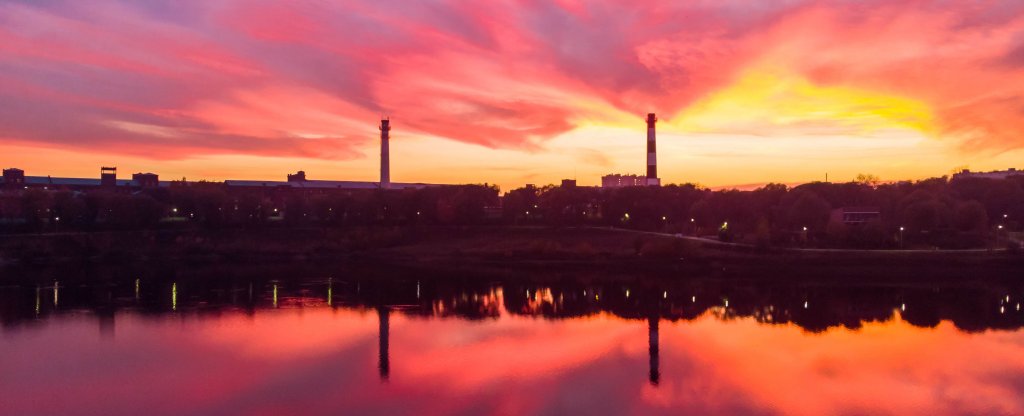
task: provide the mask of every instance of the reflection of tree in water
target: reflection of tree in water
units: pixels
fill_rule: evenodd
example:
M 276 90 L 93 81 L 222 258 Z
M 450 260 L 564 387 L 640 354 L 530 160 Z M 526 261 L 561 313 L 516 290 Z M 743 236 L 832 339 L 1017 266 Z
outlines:
M 562 319 L 583 317 L 606 313 L 648 325 L 648 382 L 655 387 L 661 384 L 660 321 L 689 321 L 705 315 L 721 320 L 752 319 L 767 325 L 794 325 L 813 333 L 837 327 L 856 329 L 869 322 L 886 322 L 898 316 L 912 325 L 931 328 L 948 319 L 960 330 L 1017 329 L 1024 325 L 1024 313 L 1020 309 L 1024 285 L 993 280 L 981 283 L 928 286 L 919 282 L 873 284 L 863 283 L 824 284 L 810 279 L 652 279 L 540 278 L 533 280 L 520 277 L 500 279 L 419 274 L 381 275 L 352 273 L 353 277 L 282 278 L 280 274 L 207 276 L 162 272 L 141 275 L 114 275 L 62 281 L 50 278 L 22 279 L 0 289 L 0 319 L 5 327 L 28 325 L 66 312 L 88 311 L 96 315 L 100 334 L 113 337 L 117 312 L 125 309 L 146 315 L 215 315 L 233 311 L 246 314 L 267 313 L 280 308 L 342 308 L 376 312 L 378 323 L 377 370 L 382 383 L 391 379 L 390 339 L 392 314 L 425 319 L 493 320 L 504 315 Z
M 522 277 L 452 276 L 407 273 L 394 276 L 352 273 L 352 278 L 340 273 L 332 277 L 284 278 L 279 275 L 257 275 L 193 276 L 179 272 L 158 271 L 147 274 L 119 274 L 79 277 L 70 274 L 64 283 L 52 277 L 17 280 L 0 289 L 0 319 L 4 326 L 20 325 L 66 311 L 92 311 L 100 320 L 105 332 L 113 332 L 115 311 L 126 309 L 153 315 L 174 313 L 217 314 L 232 310 L 251 314 L 274 307 L 273 288 L 277 287 L 277 308 L 316 307 L 369 309 L 386 308 L 387 313 L 436 318 L 493 319 L 505 314 L 560 319 L 608 313 L 627 319 L 649 320 L 655 317 L 671 321 L 690 320 L 708 314 L 723 320 L 752 318 L 766 324 L 793 324 L 813 333 L 836 327 L 855 329 L 869 322 L 885 322 L 898 315 L 914 326 L 931 327 L 946 319 L 962 330 L 1015 329 L 1024 325 L 1024 317 L 1019 304 L 1024 291 L 1022 284 L 995 281 L 929 286 L 918 281 L 877 284 L 822 284 L 810 279 L 598 279 L 593 276 L 551 279 L 542 274 L 537 280 Z

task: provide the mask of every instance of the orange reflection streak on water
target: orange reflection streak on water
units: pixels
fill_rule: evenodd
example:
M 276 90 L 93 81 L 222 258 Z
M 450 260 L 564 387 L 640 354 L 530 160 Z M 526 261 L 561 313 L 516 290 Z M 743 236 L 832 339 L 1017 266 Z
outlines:
M 834 328 L 822 334 L 809 334 L 792 325 L 780 326 L 759 325 L 751 319 L 722 322 L 705 317 L 692 323 L 662 326 L 662 352 L 673 351 L 663 361 L 663 372 L 673 374 L 673 357 L 697 361 L 705 375 L 731 385 L 767 407 L 789 414 L 834 414 L 843 412 L 876 413 L 884 411 L 899 414 L 927 413 L 931 414 L 992 413 L 1019 414 L 1024 408 L 1019 392 L 999 381 L 1019 380 L 1024 371 L 1024 337 L 1021 333 L 989 332 L 978 334 L 961 333 L 947 321 L 932 329 L 917 328 L 899 320 L 867 324 L 859 331 Z M 670 406 L 687 392 L 675 377 L 664 377 L 670 380 L 656 396 Z
M 355 343 L 375 339 L 377 335 L 376 315 L 367 311 L 319 309 L 294 310 L 283 313 L 257 313 L 252 317 L 240 315 L 227 317 L 212 325 L 204 325 L 196 331 L 203 342 L 215 347 L 230 349 L 239 354 L 244 354 L 264 359 L 286 360 L 301 356 L 311 356 L 349 347 Z
M 1024 404 L 1018 391 L 1024 368 L 1024 332 L 961 333 L 946 321 L 935 328 L 917 328 L 897 319 L 884 323 L 867 323 L 858 331 L 836 328 L 814 335 L 792 325 L 764 325 L 747 318 L 722 321 L 709 312 L 693 321 L 660 322 L 660 385 L 648 384 L 648 328 L 646 320 L 627 320 L 606 314 L 557 321 L 510 314 L 478 321 L 413 317 L 392 310 L 390 321 L 390 379 L 380 384 L 377 372 L 378 314 L 372 310 L 317 308 L 259 310 L 252 316 L 231 312 L 216 317 L 189 314 L 153 319 L 127 313 L 118 314 L 114 340 L 95 333 L 95 321 L 81 317 L 56 320 L 41 330 L 0 338 L 5 357 L 0 359 L 0 391 L 7 392 L 6 412 L 129 414 L 142 407 L 189 413 L 325 413 L 374 409 L 387 403 L 389 409 L 427 414 L 460 412 L 522 414 L 576 411 L 645 414 L 687 411 L 702 413 L 783 413 L 787 414 L 888 413 L 917 414 L 996 413 L 1021 414 Z

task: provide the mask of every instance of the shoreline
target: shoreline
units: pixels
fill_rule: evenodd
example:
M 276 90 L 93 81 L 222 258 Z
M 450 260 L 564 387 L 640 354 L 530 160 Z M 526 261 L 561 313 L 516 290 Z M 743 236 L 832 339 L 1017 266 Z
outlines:
M 774 247 L 764 248 L 687 236 L 613 228 L 579 227 L 530 227 L 479 226 L 475 227 L 358 227 L 345 229 L 325 228 L 274 228 L 207 230 L 187 229 L 0 235 L 0 266 L 67 263 L 117 264 L 167 260 L 195 263 L 231 262 L 264 263 L 287 261 L 328 262 L 334 261 L 387 262 L 440 265 L 451 262 L 489 266 L 508 265 L 531 267 L 585 267 L 703 268 L 730 265 L 786 265 L 792 263 L 808 265 L 856 266 L 868 263 L 880 265 L 1024 265 L 1024 256 L 1001 249 L 939 250 L 877 250 Z

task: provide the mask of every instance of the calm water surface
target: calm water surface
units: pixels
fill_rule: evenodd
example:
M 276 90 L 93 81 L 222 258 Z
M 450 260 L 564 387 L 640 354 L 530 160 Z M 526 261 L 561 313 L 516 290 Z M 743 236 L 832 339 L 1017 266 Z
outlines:
M 528 276 L 446 278 L 420 272 L 396 272 L 381 278 L 339 269 L 327 272 L 235 274 L 224 278 L 199 274 L 121 271 L 85 276 L 69 273 L 5 277 L 9 284 L 0 288 L 0 413 L 7 415 L 430 414 L 828 414 L 1024 414 L 1024 313 L 1020 309 L 1024 287 L 999 281 L 929 285 L 919 283 L 823 284 L 811 280 L 733 279 L 601 279 L 571 273 L 532 279 Z

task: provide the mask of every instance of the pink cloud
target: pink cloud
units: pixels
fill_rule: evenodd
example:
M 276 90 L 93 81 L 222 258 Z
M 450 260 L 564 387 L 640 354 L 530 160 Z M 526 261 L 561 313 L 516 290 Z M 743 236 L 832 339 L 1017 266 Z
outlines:
M 926 2 L 690 2 L 675 4 L 629 1 L 403 2 L 399 1 L 287 2 L 229 0 L 217 3 L 195 2 L 169 7 L 158 1 L 110 2 L 86 7 L 76 2 L 11 2 L 0 5 L 0 112 L 0 136 L 20 142 L 72 148 L 106 146 L 113 152 L 172 158 L 225 153 L 337 158 L 360 157 L 354 149 L 373 136 L 377 116 L 390 113 L 408 131 L 489 147 L 544 151 L 544 141 L 575 128 L 579 118 L 600 117 L 589 103 L 638 114 L 652 111 L 671 116 L 700 98 L 729 85 L 742 70 L 764 63 L 787 68 L 820 84 L 879 90 L 927 102 L 934 109 L 939 136 L 964 152 L 997 152 L 1024 147 L 1024 76 L 1024 9 L 1011 3 L 933 5 Z M 110 127 L 112 121 L 124 126 L 155 126 L 134 131 Z

